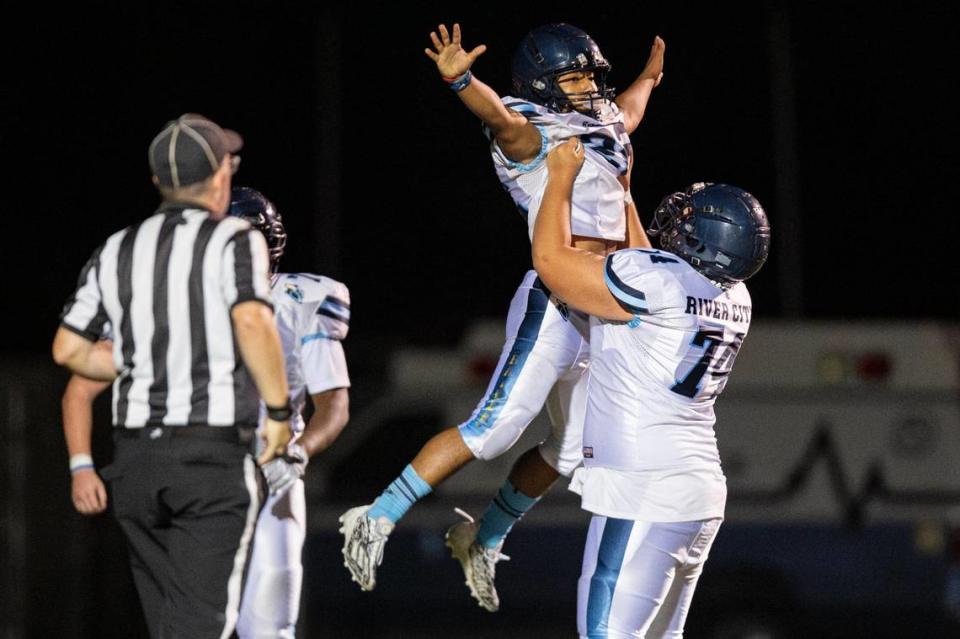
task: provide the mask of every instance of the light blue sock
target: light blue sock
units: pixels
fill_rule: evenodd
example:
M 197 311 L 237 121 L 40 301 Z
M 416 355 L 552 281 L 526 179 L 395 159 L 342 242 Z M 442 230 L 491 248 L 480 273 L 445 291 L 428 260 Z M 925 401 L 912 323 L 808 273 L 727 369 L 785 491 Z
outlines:
M 374 519 L 385 517 L 395 524 L 399 521 L 414 504 L 432 491 L 431 486 L 418 475 L 412 466 L 408 464 L 403 471 L 385 490 L 377 499 L 368 512 L 368 516 Z
M 508 478 L 482 516 L 475 540 L 481 545 L 487 548 L 494 548 L 505 538 L 515 523 L 539 501 L 539 497 L 533 498 L 521 492 L 513 486 Z

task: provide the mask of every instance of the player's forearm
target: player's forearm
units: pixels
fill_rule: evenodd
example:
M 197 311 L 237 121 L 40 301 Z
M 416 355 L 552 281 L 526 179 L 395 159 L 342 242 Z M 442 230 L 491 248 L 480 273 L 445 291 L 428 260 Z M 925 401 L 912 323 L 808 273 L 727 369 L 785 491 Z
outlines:
M 458 92 L 458 96 L 468 109 L 484 122 L 491 130 L 498 145 L 505 156 L 516 162 L 526 163 L 534 159 L 541 150 L 541 139 L 539 131 L 522 115 L 506 107 L 493 89 L 474 77 L 466 88 Z
M 610 319 L 630 319 L 630 315 L 625 313 L 616 303 L 604 284 L 603 269 L 604 257 L 570 246 L 572 237 L 570 225 L 571 199 L 576 173 L 569 170 L 558 171 L 552 166 L 551 171 L 535 224 L 533 242 L 533 255 L 534 267 L 545 284 L 558 298 L 589 314 Z
M 632 133 L 639 125 L 643 118 L 652 92 L 656 85 L 656 79 L 641 75 L 624 91 L 614 99 L 624 116 L 624 124 L 628 133 Z
M 75 373 L 92 380 L 111 381 L 117 377 L 117 373 L 110 348 L 99 347 L 93 342 L 62 326 L 56 332 L 52 348 L 53 359 L 58 365 L 63 366 Z
M 473 75 L 469 84 L 456 94 L 469 110 L 480 119 L 497 135 L 508 129 L 512 125 L 516 123 L 515 117 L 523 117 L 511 111 L 503 104 L 499 95 L 489 86 Z
M 572 191 L 576 175 L 572 172 L 562 172 L 554 170 L 550 175 L 536 220 L 532 244 L 532 256 L 534 267 L 548 288 L 553 291 L 565 301 L 572 302 L 571 298 L 560 294 L 565 288 L 565 274 L 572 264 L 572 233 L 570 223 Z
M 631 199 L 625 202 L 625 212 L 627 232 L 626 244 L 626 248 L 652 248 L 649 238 L 644 230 L 639 218 L 638 212 L 635 204 Z
M 535 269 L 543 275 L 541 269 L 551 271 L 563 253 L 563 249 L 568 248 L 573 240 L 570 222 L 572 190 L 577 173 L 555 171 L 550 174 L 536 219 L 532 243 L 532 256 Z
M 277 407 L 286 405 L 288 401 L 288 386 L 284 366 L 284 360 L 279 337 L 272 313 L 268 307 L 252 300 L 238 305 L 232 311 L 234 329 L 241 356 L 263 401 L 269 406 Z
M 327 449 L 339 436 L 349 420 L 349 391 L 345 388 L 331 390 L 313 396 L 315 410 L 304 431 L 298 440 L 310 457 Z

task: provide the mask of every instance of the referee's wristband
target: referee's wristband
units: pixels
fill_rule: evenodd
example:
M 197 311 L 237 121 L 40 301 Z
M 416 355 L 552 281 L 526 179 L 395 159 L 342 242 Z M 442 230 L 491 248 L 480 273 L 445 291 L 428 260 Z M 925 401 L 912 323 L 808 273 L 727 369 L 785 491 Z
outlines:
M 288 398 L 285 405 L 281 407 L 272 407 L 266 404 L 266 410 L 268 418 L 274 421 L 287 421 L 292 417 L 293 411 Z
M 69 464 L 71 473 L 86 469 L 94 469 L 95 467 L 92 458 L 89 454 L 75 454 L 70 457 Z

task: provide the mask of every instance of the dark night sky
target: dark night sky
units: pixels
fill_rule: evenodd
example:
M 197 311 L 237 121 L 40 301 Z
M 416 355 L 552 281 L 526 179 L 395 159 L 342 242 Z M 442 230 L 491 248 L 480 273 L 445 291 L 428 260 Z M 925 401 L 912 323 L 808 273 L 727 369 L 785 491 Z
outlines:
M 778 218 L 768 14 L 761 3 L 729 3 L 704 10 L 693 3 L 602 9 L 603 3 L 577 3 L 572 11 L 544 11 L 544 4 L 491 4 L 455 11 L 441 5 L 385 14 L 358 4 L 326 17 L 292 3 L 185 4 L 102 3 L 55 13 L 40 5 L 3 24 L 4 74 L 0 139 L 4 153 L 4 314 L 20 337 L 5 349 L 45 351 L 62 304 L 87 256 L 109 233 L 150 212 L 157 201 L 149 180 L 145 148 L 164 122 L 185 111 L 198 111 L 245 135 L 244 161 L 235 182 L 260 188 L 278 204 L 292 236 L 284 270 L 328 271 L 351 285 L 355 335 L 382 335 L 422 343 L 452 343 L 472 316 L 501 316 L 530 259 L 525 226 L 495 178 L 477 122 L 443 85 L 422 50 L 438 21 L 461 21 L 466 45 L 488 44 L 474 71 L 503 94 L 509 89 L 509 57 L 524 31 L 543 22 L 565 20 L 590 31 L 614 66 L 610 82 L 623 88 L 640 72 L 655 33 L 667 40 L 666 76 L 633 140 L 638 154 L 632 188 L 644 221 L 661 196 L 698 180 L 735 183 L 754 193 L 768 210 L 775 233 L 769 265 L 751 282 L 757 318 L 782 316 L 778 253 L 790 241 L 801 246 L 804 315 L 815 318 L 958 318 L 956 185 L 960 179 L 957 122 L 954 30 L 960 14 L 954 3 L 892 4 L 879 9 L 858 3 L 817 3 L 789 7 L 798 130 L 796 182 L 803 234 L 778 236 Z M 321 176 L 326 127 L 340 120 L 340 237 L 316 237 L 314 217 L 337 205 L 322 190 L 336 179 Z M 339 59 L 322 52 L 338 49 L 335 41 L 317 42 L 321 32 L 339 37 Z M 326 248 L 339 247 L 340 264 Z

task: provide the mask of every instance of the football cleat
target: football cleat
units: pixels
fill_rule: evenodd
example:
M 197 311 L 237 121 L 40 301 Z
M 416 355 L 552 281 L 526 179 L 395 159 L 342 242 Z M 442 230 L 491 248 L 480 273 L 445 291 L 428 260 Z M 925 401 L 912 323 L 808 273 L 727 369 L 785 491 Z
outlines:
M 345 566 L 351 574 L 353 581 L 357 582 L 363 591 L 370 591 L 376 586 L 376 570 L 383 560 L 384 547 L 390 533 L 395 525 L 383 516 L 374 521 L 366 515 L 372 504 L 349 509 L 338 519 L 342 525 L 338 531 L 344 535 L 343 553 Z
M 470 515 L 458 508 L 454 510 L 466 520 L 450 527 L 446 534 L 446 545 L 451 551 L 451 555 L 460 562 L 465 576 L 465 583 L 469 588 L 471 595 L 481 607 L 490 612 L 496 612 L 499 608 L 499 600 L 494 583 L 496 562 L 510 558 L 500 552 L 503 542 L 492 548 L 485 548 L 475 541 L 478 525 Z

